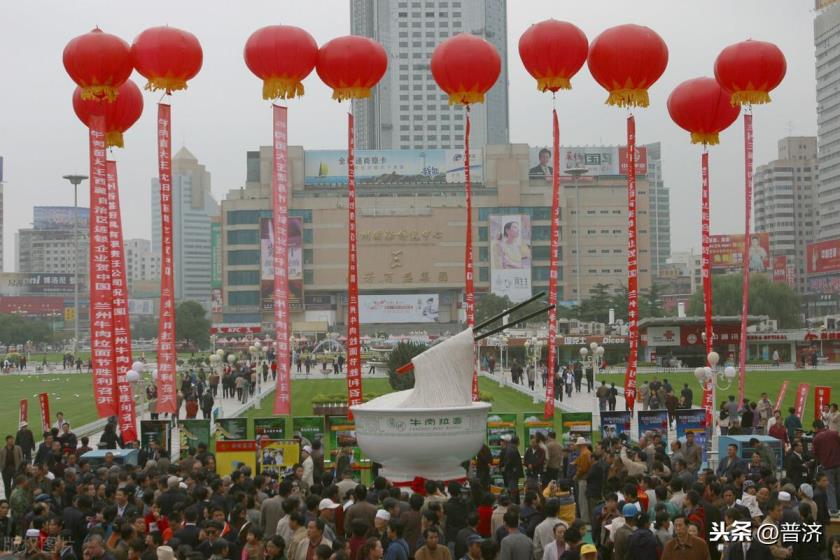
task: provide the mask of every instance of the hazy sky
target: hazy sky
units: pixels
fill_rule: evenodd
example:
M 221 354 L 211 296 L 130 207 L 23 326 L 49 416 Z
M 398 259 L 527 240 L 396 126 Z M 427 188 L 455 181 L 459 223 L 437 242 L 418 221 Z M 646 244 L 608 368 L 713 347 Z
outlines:
M 218 198 L 245 181 L 245 151 L 270 142 L 270 105 L 261 99 L 261 84 L 245 67 L 241 51 L 249 34 L 267 24 L 290 24 L 306 28 L 320 44 L 349 32 L 349 0 L 253 1 L 196 0 L 124 2 L 97 0 L 52 1 L 30 0 L 22 2 L 3 2 L 0 14 L 0 132 L 0 155 L 5 157 L 4 270 L 14 269 L 14 232 L 31 224 L 33 205 L 72 204 L 72 189 L 60 176 L 70 173 L 88 173 L 86 132 L 70 107 L 74 85 L 61 64 L 62 49 L 70 39 L 97 26 L 130 42 L 144 28 L 166 24 L 186 29 L 197 35 L 204 49 L 204 66 L 187 91 L 172 96 L 175 149 L 185 143 L 212 174 L 213 191 Z M 665 105 L 668 94 L 684 79 L 713 74 L 713 61 L 724 46 L 748 38 L 776 42 L 787 56 L 788 74 L 768 105 L 755 108 L 756 164 L 776 158 L 776 141 L 785 135 L 816 135 L 816 109 L 812 1 L 716 0 L 680 2 L 664 0 L 569 2 L 557 0 L 508 0 L 508 32 L 511 141 L 544 145 L 550 138 L 550 95 L 537 93 L 534 80 L 526 73 L 517 54 L 518 39 L 529 25 L 551 17 L 576 23 L 591 40 L 608 27 L 625 23 L 645 24 L 657 31 L 669 45 L 670 59 L 666 73 L 651 90 L 651 108 L 636 111 L 638 143 L 663 142 L 664 178 L 671 191 L 672 246 L 675 251 L 699 246 L 699 147 L 690 145 L 688 134 L 671 123 Z M 156 174 L 155 135 L 155 104 L 161 95 L 145 94 L 146 113 L 126 135 L 126 149 L 117 151 L 126 237 L 151 237 L 150 178 Z M 573 91 L 559 94 L 561 143 L 572 145 L 624 143 L 626 111 L 604 105 L 606 95 L 584 67 L 573 81 Z M 743 136 L 740 120 L 722 138 L 711 154 L 712 233 L 738 232 L 743 230 Z M 333 102 L 314 72 L 305 82 L 306 96 L 290 103 L 289 142 L 311 148 L 344 148 L 346 106 Z M 87 192 L 84 188 L 79 203 L 87 205 Z

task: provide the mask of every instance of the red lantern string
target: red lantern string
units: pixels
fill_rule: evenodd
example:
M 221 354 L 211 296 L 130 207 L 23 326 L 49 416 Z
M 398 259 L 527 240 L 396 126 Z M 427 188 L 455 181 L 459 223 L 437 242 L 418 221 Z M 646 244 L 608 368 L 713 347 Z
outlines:
M 742 295 L 742 305 L 739 347 L 739 383 L 738 404 L 742 403 L 744 398 L 745 384 L 745 373 L 747 353 L 747 324 L 749 305 L 749 284 L 750 274 L 749 249 L 752 196 L 753 152 L 753 136 L 752 115 L 749 111 L 748 105 L 744 117 L 745 165 L 745 224 L 742 260 L 743 266 Z
M 474 294 L 472 232 L 472 203 L 470 161 L 470 133 L 471 129 L 470 112 L 470 106 L 466 103 L 465 148 L 464 166 L 465 174 L 466 227 L 465 252 L 465 289 L 466 311 L 466 321 L 469 328 L 474 327 Z M 477 369 L 474 365 L 472 388 L 472 401 L 478 401 L 479 397 Z
M 560 161 L 559 154 L 559 122 L 556 107 L 552 110 L 553 137 L 553 151 L 552 196 L 550 238 L 549 305 L 557 306 L 557 280 L 559 233 L 559 208 L 560 202 L 559 191 L 560 187 L 559 172 Z M 556 358 L 557 316 L 553 307 L 549 312 L 548 327 L 548 346 L 546 388 L 546 398 L 543 416 L 547 419 L 553 418 L 555 410 L 554 379 L 554 366 Z
M 629 353 L 625 381 L 624 391 L 627 411 L 633 412 L 636 393 L 637 360 L 638 352 L 638 318 L 639 314 L 638 301 L 637 221 L 636 198 L 635 123 L 634 117 L 631 113 L 627 120 L 627 171 L 628 205 L 628 299 Z
M 704 145 L 704 151 L 701 157 L 701 175 L 702 179 L 701 194 L 701 207 L 702 273 L 706 344 L 706 357 L 713 351 L 712 298 L 711 256 L 710 251 L 710 196 L 709 173 L 709 155 Z M 704 385 L 703 401 L 707 419 L 707 426 L 711 426 L 712 414 L 712 381 L 707 379 Z

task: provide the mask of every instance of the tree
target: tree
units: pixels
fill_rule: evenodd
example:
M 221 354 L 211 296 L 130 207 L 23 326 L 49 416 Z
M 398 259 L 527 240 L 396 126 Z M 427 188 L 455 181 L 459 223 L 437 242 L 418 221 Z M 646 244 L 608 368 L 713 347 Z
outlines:
M 756 274 L 750 276 L 749 312 L 753 315 L 765 315 L 778 322 L 778 327 L 782 329 L 797 328 L 801 326 L 800 299 L 787 284 L 772 281 L 768 275 Z M 742 299 L 742 276 L 735 274 L 713 276 L 712 286 L 713 314 L 721 316 L 737 316 L 741 315 Z M 702 316 L 704 312 L 703 294 L 701 290 L 693 295 L 689 305 L 690 315 Z
M 15 314 L 0 314 L 0 342 L 9 345 L 18 345 L 23 344 L 29 341 L 36 343 L 53 342 L 55 338 L 53 330 L 49 322 L 41 319 L 28 319 Z
M 132 322 L 131 329 L 132 338 L 137 339 L 153 339 L 157 337 L 158 325 L 158 320 L 151 316 L 142 316 L 135 318 Z
M 426 346 L 422 344 L 411 342 L 399 342 L 389 354 L 387 363 L 388 369 L 389 382 L 392 388 L 397 391 L 411 389 L 414 387 L 415 379 L 413 371 L 403 373 L 399 373 L 395 370 L 405 365 L 410 363 L 412 358 L 418 355 L 426 350 Z
M 176 311 L 176 338 L 179 342 L 183 341 L 190 345 L 194 345 L 199 349 L 204 349 L 210 346 L 210 342 L 209 338 L 211 322 L 205 317 L 206 313 L 205 309 L 197 302 L 193 301 L 184 301 L 177 306 Z
M 509 308 L 513 305 L 510 299 L 506 296 L 499 296 L 492 293 L 487 293 L 482 295 L 475 305 L 475 320 L 477 325 Z
M 577 309 L 577 317 L 582 321 L 595 321 L 604 323 L 608 322 L 610 308 L 614 308 L 614 295 L 610 284 L 597 283 L 591 289 L 587 298 L 582 300 L 580 305 Z

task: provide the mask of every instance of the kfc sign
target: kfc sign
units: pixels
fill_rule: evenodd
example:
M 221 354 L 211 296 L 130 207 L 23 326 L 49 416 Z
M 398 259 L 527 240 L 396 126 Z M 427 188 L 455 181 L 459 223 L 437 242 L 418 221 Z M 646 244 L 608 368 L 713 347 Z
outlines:
M 261 326 L 258 324 L 217 324 L 210 327 L 210 333 L 215 335 L 218 334 L 259 334 L 261 331 Z

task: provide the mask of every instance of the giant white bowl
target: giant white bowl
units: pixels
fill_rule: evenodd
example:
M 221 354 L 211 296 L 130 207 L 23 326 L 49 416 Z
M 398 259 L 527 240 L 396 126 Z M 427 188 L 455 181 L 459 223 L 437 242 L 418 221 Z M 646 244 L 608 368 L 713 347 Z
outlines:
M 351 407 L 355 423 L 356 438 L 359 447 L 366 456 L 383 466 L 379 474 L 393 482 L 413 481 L 416 476 L 431 480 L 448 480 L 462 478 L 466 475 L 461 463 L 472 458 L 480 449 L 485 439 L 487 415 L 491 405 L 485 402 L 476 402 L 464 407 L 418 408 L 398 408 L 399 403 L 405 400 L 408 390 L 387 394 L 362 404 Z

